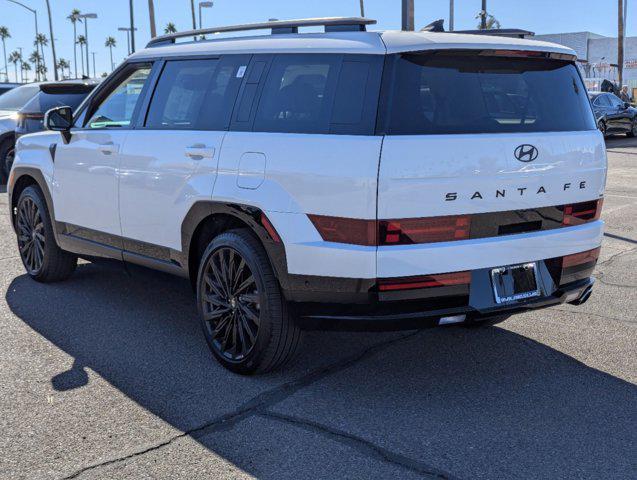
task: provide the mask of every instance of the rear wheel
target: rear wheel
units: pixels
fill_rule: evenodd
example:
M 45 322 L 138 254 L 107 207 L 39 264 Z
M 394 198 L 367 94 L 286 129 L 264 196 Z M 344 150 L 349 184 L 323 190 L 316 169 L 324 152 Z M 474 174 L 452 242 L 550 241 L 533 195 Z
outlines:
M 52 225 L 43 195 L 40 189 L 35 186 L 29 186 L 22 192 L 17 202 L 16 227 L 19 251 L 24 266 L 29 276 L 37 281 L 45 283 L 60 281 L 67 279 L 75 270 L 77 263 L 77 257 L 60 249 L 56 243 Z
M 598 127 L 600 131 L 604 137 L 607 137 L 607 129 L 606 122 L 602 120 L 601 120 L 598 125 Z
M 633 137 L 637 136 L 637 117 L 634 119 L 633 120 L 631 129 L 628 133 L 627 131 L 627 136 L 629 137 Z
M 207 342 L 215 357 L 225 368 L 240 374 L 264 373 L 280 367 L 292 359 L 299 346 L 302 333 L 290 315 L 264 248 L 250 231 L 241 229 L 221 234 L 212 241 L 202 256 L 198 275 L 197 292 L 198 307 L 203 329 Z

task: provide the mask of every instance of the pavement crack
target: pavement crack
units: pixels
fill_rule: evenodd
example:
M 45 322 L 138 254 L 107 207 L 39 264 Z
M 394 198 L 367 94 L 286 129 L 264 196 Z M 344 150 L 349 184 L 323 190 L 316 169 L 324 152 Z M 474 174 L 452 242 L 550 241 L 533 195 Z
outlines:
M 340 372 L 394 344 L 417 335 L 419 330 L 384 342 L 377 343 L 356 354 L 311 372 L 301 377 L 262 393 L 256 396 L 236 409 L 202 425 L 173 436 L 166 440 L 150 447 L 126 455 L 83 467 L 60 480 L 67 480 L 76 478 L 88 471 L 128 460 L 165 447 L 184 437 L 189 436 L 196 440 L 216 431 L 231 430 L 239 422 L 251 416 L 262 414 L 269 408 L 293 395 L 300 390 L 319 381 L 333 374 Z
M 426 478 L 430 478 L 450 480 L 455 478 L 448 473 L 438 469 L 412 458 L 389 450 L 363 438 L 349 433 L 345 431 L 333 428 L 317 422 L 301 418 L 269 411 L 267 412 L 261 412 L 259 415 L 266 418 L 287 423 L 310 432 L 319 433 L 354 449 L 368 457 L 388 463 L 395 466 L 415 472 Z
M 597 267 L 609 265 L 610 264 L 618 258 L 624 255 L 628 254 L 637 250 L 637 247 L 619 252 L 613 255 L 604 261 L 597 264 Z

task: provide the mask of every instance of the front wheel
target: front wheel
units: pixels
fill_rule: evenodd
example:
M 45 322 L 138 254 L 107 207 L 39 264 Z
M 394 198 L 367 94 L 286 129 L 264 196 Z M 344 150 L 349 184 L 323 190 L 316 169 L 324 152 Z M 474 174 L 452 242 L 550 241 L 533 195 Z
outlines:
M 21 193 L 16 206 L 17 210 L 15 221 L 19 251 L 22 262 L 29 276 L 39 282 L 47 283 L 65 280 L 74 272 L 78 261 L 76 256 L 60 249 L 56 243 L 52 225 L 44 197 L 40 189 L 35 186 L 29 186 Z
M 627 136 L 632 138 L 633 137 L 637 136 L 637 117 L 634 119 L 633 119 L 631 131 L 627 132 Z
M 197 298 L 199 313 L 205 337 L 214 356 L 224 367 L 236 373 L 247 375 L 268 372 L 280 367 L 292 359 L 301 342 L 301 331 L 290 315 L 264 248 L 249 230 L 239 229 L 221 234 L 213 240 L 203 254 L 200 264 L 197 285 Z

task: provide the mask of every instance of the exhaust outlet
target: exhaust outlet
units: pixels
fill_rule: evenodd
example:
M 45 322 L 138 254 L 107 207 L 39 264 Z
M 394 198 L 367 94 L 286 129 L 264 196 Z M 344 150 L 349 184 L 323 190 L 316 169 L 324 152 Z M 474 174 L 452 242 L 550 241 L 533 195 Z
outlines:
M 588 287 L 587 287 L 583 294 L 576 300 L 569 302 L 569 304 L 577 306 L 582 305 L 588 301 L 592 294 L 592 289 L 593 289 L 592 285 Z

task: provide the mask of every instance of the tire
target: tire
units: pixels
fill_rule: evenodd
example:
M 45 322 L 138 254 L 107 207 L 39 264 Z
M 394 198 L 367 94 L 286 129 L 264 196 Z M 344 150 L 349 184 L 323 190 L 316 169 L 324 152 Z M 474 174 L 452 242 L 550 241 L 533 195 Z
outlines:
M 634 119 L 633 119 L 631 131 L 627 132 L 627 137 L 633 138 L 633 137 L 637 136 L 637 118 L 636 118 Z
M 197 301 L 200 318 L 206 340 L 214 356 L 222 366 L 233 372 L 244 375 L 269 372 L 279 368 L 293 359 L 301 343 L 302 332 L 290 314 L 264 248 L 256 237 L 247 229 L 239 229 L 226 232 L 213 239 L 202 255 L 197 278 Z
M 5 183 L 8 178 L 12 163 L 13 163 L 14 148 L 14 144 L 12 140 L 4 140 L 0 145 L 0 175 L 3 183 Z
M 606 122 L 602 120 L 598 123 L 598 128 L 602 134 L 604 138 L 607 138 L 607 129 Z
M 77 265 L 77 257 L 71 253 L 61 250 L 56 243 L 50 216 L 42 192 L 38 186 L 29 186 L 23 190 L 17 202 L 16 227 L 18 243 L 21 258 L 28 275 L 36 281 L 44 283 L 51 283 L 65 280 L 71 276 Z

